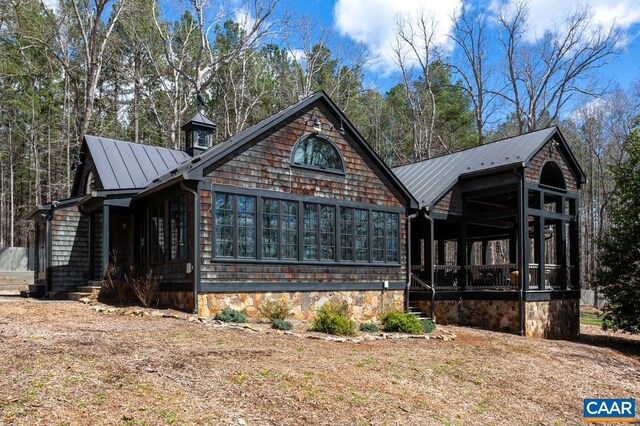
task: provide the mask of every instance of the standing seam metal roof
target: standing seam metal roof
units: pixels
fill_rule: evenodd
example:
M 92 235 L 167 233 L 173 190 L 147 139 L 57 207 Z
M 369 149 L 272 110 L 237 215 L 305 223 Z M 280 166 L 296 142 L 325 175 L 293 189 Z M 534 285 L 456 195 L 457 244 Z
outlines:
M 104 189 L 108 190 L 115 189 L 125 189 L 144 188 L 149 181 L 191 158 L 188 154 L 182 151 L 134 143 L 106 138 L 87 135 L 84 139 L 91 154 L 101 182 Z
M 434 158 L 391 169 L 413 195 L 421 207 L 431 207 L 445 195 L 456 183 L 461 176 L 491 169 L 517 165 L 528 162 L 558 131 L 556 126 L 501 140 Z

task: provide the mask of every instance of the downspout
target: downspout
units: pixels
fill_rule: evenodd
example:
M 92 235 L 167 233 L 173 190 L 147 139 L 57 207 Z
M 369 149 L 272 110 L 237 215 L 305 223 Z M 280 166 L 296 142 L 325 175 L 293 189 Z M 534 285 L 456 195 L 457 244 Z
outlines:
M 435 313 L 435 275 L 434 266 L 435 262 L 434 253 L 434 220 L 428 213 L 428 207 L 423 210 L 423 214 L 425 218 L 429 221 L 430 225 L 430 236 L 429 240 L 430 246 L 430 256 L 429 263 L 430 276 L 431 296 L 431 317 L 432 321 L 436 322 Z
M 525 316 L 524 293 L 525 279 L 528 279 L 528 265 L 525 265 L 525 250 L 528 248 L 525 242 L 528 237 L 528 217 L 524 218 L 525 202 L 529 202 L 525 196 L 526 192 L 524 170 L 525 164 L 522 162 L 522 168 L 520 171 L 519 176 L 520 180 L 518 208 L 519 236 L 518 246 L 519 250 L 518 257 L 521 272 L 519 282 L 520 286 L 519 293 L 519 314 L 520 319 L 519 324 L 520 329 L 519 333 L 520 337 L 525 335 Z
M 193 238 L 194 242 L 193 245 L 194 249 L 193 258 L 193 296 L 194 304 L 193 313 L 198 316 L 198 290 L 200 278 L 200 201 L 199 192 L 188 187 L 183 180 L 180 183 L 180 188 L 185 191 L 192 194 L 194 199 L 194 204 L 193 213 L 194 211 Z
M 408 312 L 409 310 L 409 300 L 411 281 L 411 255 L 412 251 L 411 238 L 411 220 L 418 217 L 419 212 L 415 212 L 417 213 L 412 214 L 407 217 L 407 280 L 405 292 L 405 311 Z

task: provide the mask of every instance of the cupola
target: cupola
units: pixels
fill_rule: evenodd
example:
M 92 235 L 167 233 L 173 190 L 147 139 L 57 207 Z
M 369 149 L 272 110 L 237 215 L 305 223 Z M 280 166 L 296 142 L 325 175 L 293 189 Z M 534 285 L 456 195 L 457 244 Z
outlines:
M 185 132 L 185 152 L 193 157 L 198 155 L 205 151 L 212 146 L 214 137 L 213 136 L 217 126 L 210 119 L 206 117 L 200 109 L 199 109 L 197 113 L 180 128 Z

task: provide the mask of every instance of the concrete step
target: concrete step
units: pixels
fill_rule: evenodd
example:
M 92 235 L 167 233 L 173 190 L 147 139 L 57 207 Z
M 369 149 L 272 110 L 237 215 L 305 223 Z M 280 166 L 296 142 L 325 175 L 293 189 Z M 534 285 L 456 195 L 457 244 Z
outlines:
M 78 292 L 91 293 L 95 292 L 99 292 L 101 288 L 101 286 L 96 286 L 89 285 L 85 286 L 79 286 L 77 289 Z
M 66 295 L 68 300 L 72 300 L 77 301 L 83 298 L 88 298 L 90 299 L 92 295 L 91 293 L 81 292 L 68 292 Z

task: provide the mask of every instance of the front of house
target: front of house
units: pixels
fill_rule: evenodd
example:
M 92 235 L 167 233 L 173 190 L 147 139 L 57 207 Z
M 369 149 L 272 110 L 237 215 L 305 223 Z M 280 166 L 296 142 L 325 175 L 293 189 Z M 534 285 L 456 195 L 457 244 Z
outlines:
M 50 297 L 83 291 L 87 285 L 101 283 L 107 271 L 123 273 L 133 266 L 141 271 L 151 271 L 159 282 L 161 303 L 209 317 L 227 306 L 254 316 L 265 299 L 284 298 L 290 301 L 297 319 L 312 319 L 315 309 L 328 300 L 347 300 L 357 321 L 375 320 L 385 309 L 415 307 L 444 322 L 486 326 L 534 336 L 564 337 L 576 335 L 578 293 L 577 190 L 584 177 L 558 129 L 553 128 L 462 152 L 390 170 L 326 94 L 319 92 L 216 145 L 214 124 L 200 112 L 184 125 L 186 150 L 178 151 L 91 136 L 84 137 L 71 198 L 36 207 L 29 215 L 36 222 L 37 291 Z M 496 241 L 505 241 L 506 254 L 495 256 Z M 540 300 L 548 305 L 533 309 Z

